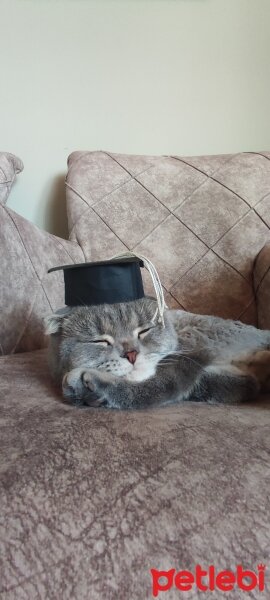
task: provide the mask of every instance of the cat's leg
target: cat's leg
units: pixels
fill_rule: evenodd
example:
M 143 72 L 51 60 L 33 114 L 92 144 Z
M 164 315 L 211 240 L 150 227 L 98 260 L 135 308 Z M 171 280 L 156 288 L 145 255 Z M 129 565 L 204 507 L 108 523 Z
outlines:
M 190 364 L 189 360 L 182 357 L 173 367 L 159 368 L 155 376 L 143 382 L 131 382 L 122 377 L 118 377 L 111 374 L 97 370 L 75 369 L 65 375 L 63 379 L 63 396 L 76 405 L 86 404 L 92 406 L 100 406 L 104 405 L 114 408 L 136 408 L 158 404 L 162 404 L 174 401 L 188 400 L 212 403 L 222 403 L 235 404 L 255 399 L 259 392 L 260 387 L 255 377 L 242 373 L 235 368 L 226 370 L 218 368 L 204 369 L 198 362 Z
M 242 402 L 255 400 L 260 390 L 260 385 L 254 376 L 237 372 L 237 368 L 230 371 L 214 370 L 205 372 L 196 385 L 190 396 L 190 400 L 211 403 L 218 403 L 237 404 Z
M 131 381 L 105 373 L 90 370 L 83 373 L 83 381 L 86 388 L 94 395 L 101 396 L 108 407 L 125 409 L 132 408 L 140 408 L 171 401 L 175 398 L 178 392 L 173 379 L 164 378 L 161 380 L 155 376 L 142 382 L 135 382 Z M 91 399 L 89 404 L 92 405 Z
M 65 397 L 71 399 L 73 397 L 78 398 L 85 403 L 91 406 L 105 404 L 112 408 L 137 408 L 170 402 L 187 398 L 196 382 L 201 376 L 203 372 L 203 368 L 201 364 L 193 358 L 192 362 L 184 356 L 180 356 L 176 359 L 172 359 L 172 364 L 159 366 L 155 375 L 142 382 L 131 381 L 122 377 L 118 377 L 100 370 L 81 370 L 75 373 L 71 372 L 66 376 L 63 385 L 63 392 Z M 68 393 L 68 387 L 72 389 Z

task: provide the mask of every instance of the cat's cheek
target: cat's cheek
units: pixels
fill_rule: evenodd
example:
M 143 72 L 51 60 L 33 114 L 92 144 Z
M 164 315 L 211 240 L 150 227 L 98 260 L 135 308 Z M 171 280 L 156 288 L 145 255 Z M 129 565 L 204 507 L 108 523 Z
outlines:
M 121 359 L 119 360 L 112 360 L 105 363 L 100 364 L 97 368 L 99 372 L 104 373 L 104 372 L 119 377 L 124 377 L 133 370 L 133 365 L 126 359 Z
M 122 363 L 113 368 L 111 372 L 114 375 L 118 377 L 126 377 L 133 371 L 133 367 L 126 359 L 123 365 Z

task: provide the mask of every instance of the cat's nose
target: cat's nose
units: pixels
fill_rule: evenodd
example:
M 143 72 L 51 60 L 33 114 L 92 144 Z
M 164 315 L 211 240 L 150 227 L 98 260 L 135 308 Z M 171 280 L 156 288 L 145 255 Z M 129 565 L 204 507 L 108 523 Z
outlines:
M 132 350 L 125 353 L 125 358 L 127 358 L 131 364 L 134 364 L 136 360 L 137 354 L 138 354 L 136 350 Z

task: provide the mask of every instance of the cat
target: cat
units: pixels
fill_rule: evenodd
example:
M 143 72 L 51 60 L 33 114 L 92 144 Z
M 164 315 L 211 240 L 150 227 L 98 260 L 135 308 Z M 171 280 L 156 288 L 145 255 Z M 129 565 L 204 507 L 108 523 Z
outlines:
M 217 317 L 193 314 L 182 310 L 164 310 L 164 324 L 152 321 L 157 303 L 151 298 L 145 298 L 127 303 L 65 308 L 48 317 L 46 321 L 46 332 L 49 336 L 49 362 L 52 374 L 62 387 L 64 398 L 77 405 L 100 406 L 119 409 L 140 408 L 187 400 L 209 402 L 235 403 L 255 399 L 260 391 L 270 390 L 270 331 L 263 331 L 237 321 L 227 320 Z

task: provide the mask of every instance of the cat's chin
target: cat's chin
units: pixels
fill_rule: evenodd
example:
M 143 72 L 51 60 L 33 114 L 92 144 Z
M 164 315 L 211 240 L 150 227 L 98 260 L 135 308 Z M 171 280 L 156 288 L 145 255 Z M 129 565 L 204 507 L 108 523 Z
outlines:
M 156 371 L 156 366 L 151 364 L 145 365 L 136 365 L 136 362 L 135 365 L 133 369 L 130 373 L 127 374 L 125 378 L 129 381 L 140 382 L 148 379 L 154 375 Z

